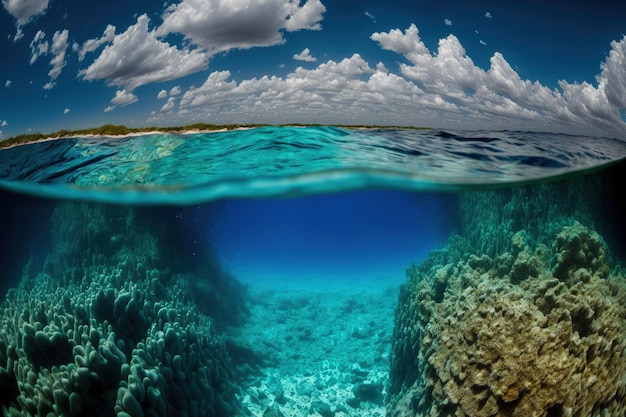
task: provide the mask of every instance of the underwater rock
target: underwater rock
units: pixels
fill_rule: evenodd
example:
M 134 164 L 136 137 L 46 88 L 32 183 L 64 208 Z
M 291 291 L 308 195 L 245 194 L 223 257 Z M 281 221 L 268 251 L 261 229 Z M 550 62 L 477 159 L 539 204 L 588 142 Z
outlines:
M 325 402 L 318 398 L 317 398 L 312 401 L 309 413 L 310 414 L 316 413 L 323 417 L 334 417 L 335 413 L 327 402 Z
M 552 242 L 514 233 L 503 251 L 490 256 L 473 254 L 471 243 L 462 238 L 453 238 L 445 249 L 433 252 L 425 262 L 408 270 L 408 279 L 401 289 L 395 320 L 387 411 L 389 416 L 499 416 L 515 417 L 532 416 L 617 416 L 626 413 L 626 296 L 625 277 L 610 275 L 608 250 L 599 234 L 573 220 L 554 233 Z
M 382 390 L 383 392 L 383 386 L 381 383 L 365 382 L 360 382 L 355 384 L 352 390 L 355 399 L 359 401 L 359 403 L 367 401 L 376 404 L 382 405 L 383 399 Z
M 138 417 L 180 415 L 213 417 L 233 415 L 239 411 L 233 366 L 223 340 L 219 337 L 213 320 L 200 312 L 195 303 L 191 285 L 163 263 L 170 255 L 162 253 L 167 250 L 131 209 L 60 203 L 52 220 L 55 245 L 44 265 L 44 271 L 9 292 L 0 307 L 0 401 L 5 416 L 47 416 Z
M 265 409 L 263 413 L 263 417 L 284 417 L 284 415 L 277 406 L 273 406 Z

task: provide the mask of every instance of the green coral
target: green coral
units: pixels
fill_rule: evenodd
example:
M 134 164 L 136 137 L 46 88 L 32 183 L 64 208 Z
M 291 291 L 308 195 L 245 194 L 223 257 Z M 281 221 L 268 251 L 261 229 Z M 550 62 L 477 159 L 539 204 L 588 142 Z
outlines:
M 44 270 L 9 292 L 1 307 L 3 312 L 0 324 L 0 401 L 5 416 L 71 416 L 130 417 L 179 415 L 202 416 L 232 416 L 239 410 L 231 360 L 211 318 L 201 312 L 193 301 L 192 287 L 188 280 L 164 264 L 174 256 L 134 209 L 67 203 L 57 206 L 52 222 L 55 246 L 46 260 Z

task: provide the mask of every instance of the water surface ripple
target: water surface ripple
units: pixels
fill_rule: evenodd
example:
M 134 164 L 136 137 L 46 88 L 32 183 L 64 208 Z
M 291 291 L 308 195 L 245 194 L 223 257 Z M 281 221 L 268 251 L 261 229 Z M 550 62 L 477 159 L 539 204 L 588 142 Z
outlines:
M 134 204 L 188 204 L 228 197 L 257 197 L 302 195 L 374 187 L 437 191 L 492 187 L 537 181 L 571 175 L 601 167 L 626 157 L 626 143 L 612 139 L 542 133 L 506 131 L 456 131 L 397 129 L 345 129 L 328 127 L 270 127 L 222 132 L 186 134 L 151 134 L 123 137 L 79 137 L 47 141 L 0 150 L 0 186 L 24 193 L 63 198 Z

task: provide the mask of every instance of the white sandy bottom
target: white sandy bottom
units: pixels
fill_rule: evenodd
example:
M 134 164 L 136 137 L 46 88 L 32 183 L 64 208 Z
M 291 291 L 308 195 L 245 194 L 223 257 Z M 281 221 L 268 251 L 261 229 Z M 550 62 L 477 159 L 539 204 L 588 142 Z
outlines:
M 280 287 L 267 288 L 251 286 L 250 291 L 252 297 L 251 316 L 248 322 L 233 339 L 238 344 L 252 350 L 260 361 L 244 365 L 245 386 L 240 398 L 247 415 L 262 417 L 285 417 L 308 416 L 333 417 L 385 417 L 384 399 L 388 381 L 390 345 L 393 328 L 393 316 L 399 286 L 388 283 L 373 283 L 355 282 L 355 288 L 348 289 L 344 286 L 333 286 L 285 289 Z

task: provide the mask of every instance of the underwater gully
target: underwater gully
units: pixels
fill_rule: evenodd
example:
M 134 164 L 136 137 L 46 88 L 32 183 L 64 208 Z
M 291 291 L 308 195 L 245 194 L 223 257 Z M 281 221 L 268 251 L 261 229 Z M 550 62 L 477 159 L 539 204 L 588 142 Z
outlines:
M 626 197 L 626 144 L 615 140 L 522 132 L 451 132 L 424 130 L 267 127 L 229 132 L 59 139 L 0 149 L 0 202 L 1 206 L 0 407 L 4 416 L 202 417 L 357 417 L 488 417 L 626 417 Z

